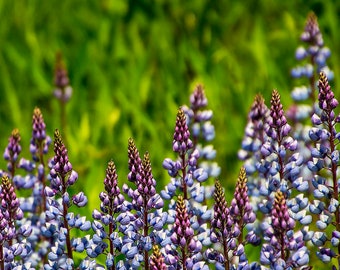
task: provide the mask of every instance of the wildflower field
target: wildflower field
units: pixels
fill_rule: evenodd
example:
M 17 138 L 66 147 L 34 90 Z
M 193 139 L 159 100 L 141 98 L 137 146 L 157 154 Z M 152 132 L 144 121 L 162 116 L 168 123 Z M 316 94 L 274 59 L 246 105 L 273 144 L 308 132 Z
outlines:
M 0 26 L 0 147 L 4 150 L 0 163 L 0 269 L 249 269 L 340 269 L 339 144 L 339 77 L 340 39 L 338 33 L 340 5 L 335 1 L 246 1 L 238 3 L 231 1 L 107 1 L 4 1 L 0 3 L 0 10 L 3 20 Z

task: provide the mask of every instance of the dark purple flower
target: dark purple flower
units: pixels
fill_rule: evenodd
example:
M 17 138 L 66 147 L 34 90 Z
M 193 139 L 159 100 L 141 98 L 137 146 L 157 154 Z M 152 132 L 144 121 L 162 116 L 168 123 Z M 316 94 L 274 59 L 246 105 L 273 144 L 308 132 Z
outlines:
M 10 180 L 6 174 L 2 178 L 0 197 L 1 205 L 2 210 L 4 218 L 7 220 L 9 228 L 14 232 L 15 232 L 15 221 L 23 218 L 23 213 L 21 209 L 20 210 L 20 205 L 19 200 L 16 195 L 15 190 Z M 9 238 L 13 238 L 15 236 L 13 235 L 8 235 Z
M 129 169 L 128 180 L 135 183 L 138 182 L 139 178 L 141 177 L 140 175 L 142 163 L 139 152 L 137 148 L 133 139 L 131 137 L 128 141 L 128 156 L 129 160 L 128 167 Z
M 268 122 L 269 124 L 269 128 L 267 131 L 267 135 L 281 144 L 282 141 L 284 137 L 286 137 L 291 129 L 290 125 L 287 122 L 286 118 L 284 114 L 283 107 L 281 103 L 280 96 L 277 90 L 275 88 L 272 92 L 270 115 L 271 116 Z
M 245 167 L 241 167 L 234 194 L 234 196 L 231 202 L 230 210 L 230 214 L 234 222 L 238 224 L 241 231 L 245 225 L 254 222 L 256 218 L 255 214 L 249 201 L 248 192 L 246 172 L 244 168 Z
M 211 222 L 211 226 L 212 230 L 215 234 L 219 242 L 227 241 L 234 223 L 230 216 L 230 211 L 227 205 L 224 192 L 222 187 L 219 181 L 217 179 L 215 183 L 214 198 L 214 216 Z
M 301 40 L 310 44 L 321 47 L 323 46 L 323 40 L 322 35 L 320 31 L 316 15 L 312 12 L 310 12 L 307 18 L 305 29 L 301 36 Z
M 167 252 L 167 256 L 173 252 L 179 259 L 176 265 L 184 267 L 182 269 L 191 269 L 195 254 L 198 254 L 202 250 L 202 245 L 199 241 L 195 240 L 194 231 L 191 225 L 189 214 L 187 209 L 186 200 L 180 194 L 177 199 L 176 206 L 176 213 L 175 220 L 172 233 L 170 237 L 171 241 L 175 247 L 175 250 L 169 251 Z M 202 263 L 204 262 L 199 262 L 199 258 L 197 263 Z
M 151 166 L 149 153 L 147 151 L 144 156 L 142 163 L 141 179 L 137 183 L 137 189 L 140 195 L 147 201 L 153 196 L 156 194 L 156 187 L 155 189 L 156 182 L 154 178 L 153 178 Z
M 174 245 L 184 248 L 191 242 L 193 238 L 194 232 L 190 225 L 190 221 L 186 206 L 185 201 L 181 195 L 179 195 L 177 200 L 176 207 L 176 217 L 174 227 L 174 231 L 171 237 L 171 239 Z
M 20 142 L 21 138 L 18 129 L 14 129 L 11 134 L 9 138 L 9 142 L 6 148 L 5 147 L 4 155 L 3 155 L 5 160 L 8 161 L 7 166 L 8 171 L 11 175 L 11 177 L 14 177 L 16 165 L 17 163 L 18 157 L 21 152 L 21 147 Z
M 177 113 L 175 129 L 173 139 L 173 151 L 178 153 L 181 155 L 185 155 L 186 152 L 193 147 L 193 144 L 190 138 L 190 133 L 188 128 L 187 123 L 186 117 L 182 108 L 179 108 Z
M 263 246 L 261 252 L 261 263 L 275 267 L 283 262 L 285 262 L 286 267 L 297 267 L 306 266 L 309 261 L 309 253 L 304 243 L 303 234 L 301 231 L 294 233 L 295 223 L 294 219 L 290 216 L 284 193 L 280 191 L 275 192 L 275 197 L 271 214 L 271 220 L 270 224 L 267 223 L 264 234 L 267 242 Z
M 43 116 L 39 108 L 35 107 L 33 114 L 32 125 L 32 137 L 30 143 L 30 151 L 35 161 L 39 161 L 42 163 L 44 163 L 42 158 L 43 154 L 47 154 L 49 145 L 50 145 L 52 141 L 50 137 L 46 135 L 46 126 L 44 121 Z
M 191 94 L 190 99 L 191 108 L 193 111 L 197 111 L 198 110 L 206 107 L 208 103 L 208 101 L 205 95 L 203 87 L 201 84 L 198 84 L 195 88 L 193 93 Z
M 62 180 L 65 180 L 66 175 L 72 171 L 72 165 L 69 160 L 68 156 L 68 152 L 62 140 L 62 138 L 58 129 L 56 129 L 54 135 L 54 151 L 55 155 L 53 159 L 53 170 L 51 173 L 51 177 L 54 178 L 58 175 Z M 65 182 L 61 184 L 65 184 L 67 182 Z M 54 174 L 55 171 L 57 175 Z
M 222 260 L 219 262 L 224 264 L 226 269 L 229 265 L 229 251 L 232 250 L 230 244 L 234 237 L 233 236 L 232 230 L 234 223 L 230 216 L 230 211 L 227 205 L 224 192 L 220 183 L 217 179 L 215 183 L 214 198 L 214 214 L 213 218 L 211 222 L 211 233 L 210 238 L 213 243 L 220 243 L 222 246 L 223 253 L 223 263 Z
M 55 97 L 64 103 L 68 101 L 70 98 L 72 94 L 72 87 L 70 86 L 67 71 L 63 62 L 61 53 L 57 53 L 56 58 L 55 70 L 54 77 L 54 83 L 56 87 L 54 91 L 54 93 Z
M 338 102 L 336 98 L 335 99 L 334 94 L 330 86 L 327 78 L 325 74 L 326 73 L 321 72 L 318 86 L 319 90 L 318 100 L 319 102 L 319 106 L 320 108 L 323 112 L 321 116 L 321 120 L 324 122 L 329 121 L 333 121 L 335 118 L 335 114 L 333 110 L 338 106 Z
M 282 236 L 286 235 L 287 231 L 291 230 L 293 229 L 295 225 L 295 221 L 291 218 L 289 214 L 288 209 L 284 195 L 281 191 L 277 191 L 275 195 L 275 199 L 272 211 L 271 210 L 272 223 L 271 223 L 275 233 L 276 237 L 279 238 Z M 280 246 L 284 246 L 286 244 L 282 242 Z
M 36 191 L 34 192 L 35 200 L 35 209 L 38 205 L 40 207 L 40 211 L 46 211 L 46 197 L 44 193 L 46 186 L 45 163 L 44 157 L 48 152 L 48 148 L 52 141 L 50 137 L 46 135 L 46 126 L 44 121 L 43 116 L 39 108 L 36 107 L 33 112 L 32 125 L 32 137 L 30 141 L 30 150 L 32 157 L 35 162 L 39 162 L 38 169 L 38 176 L 37 174 L 38 183 L 34 187 Z M 28 181 L 24 181 L 27 183 L 23 187 L 28 186 Z M 28 166 L 21 165 L 23 168 Z
M 120 188 L 118 187 L 117 182 L 118 176 L 116 172 L 116 168 L 114 163 L 111 159 L 108 164 L 106 171 L 106 176 L 104 180 L 104 184 L 105 192 L 100 193 L 101 206 L 101 210 L 105 213 L 110 213 L 110 216 L 111 215 L 118 212 L 122 205 L 124 201 L 124 197 L 123 196 L 120 192 Z

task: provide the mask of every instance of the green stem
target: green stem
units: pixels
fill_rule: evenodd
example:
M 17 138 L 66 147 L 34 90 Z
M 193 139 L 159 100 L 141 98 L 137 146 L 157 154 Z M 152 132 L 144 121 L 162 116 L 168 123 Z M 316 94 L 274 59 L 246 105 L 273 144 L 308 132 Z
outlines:
M 182 180 L 183 196 L 184 200 L 187 200 L 188 199 L 187 192 L 187 186 L 185 181 L 186 175 L 186 166 L 185 153 L 181 153 L 183 154 L 180 154 L 180 157 L 182 161 Z

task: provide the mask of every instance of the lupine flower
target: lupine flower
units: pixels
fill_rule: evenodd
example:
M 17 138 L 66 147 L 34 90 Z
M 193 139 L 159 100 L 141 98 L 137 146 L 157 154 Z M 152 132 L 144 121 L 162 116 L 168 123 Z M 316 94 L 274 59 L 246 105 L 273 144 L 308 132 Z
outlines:
M 120 191 L 120 189 L 117 184 L 118 175 L 117 175 L 114 162 L 111 160 L 108 164 L 106 171 L 106 176 L 104 180 L 104 187 L 105 191 L 101 192 L 99 196 L 100 200 L 101 200 L 100 211 L 94 210 L 92 215 L 95 220 L 92 225 L 92 227 L 95 233 L 94 237 L 90 240 L 87 246 L 87 250 L 88 254 L 91 258 L 96 257 L 102 253 L 106 253 L 106 267 L 109 269 L 116 269 L 115 259 L 116 255 L 116 251 L 119 251 L 121 247 L 119 245 L 122 241 L 118 234 L 117 230 L 118 225 L 117 218 L 119 214 L 124 214 L 126 203 L 124 198 Z M 106 242 L 110 243 L 107 246 Z
M 318 101 L 320 112 L 316 113 L 312 116 L 312 122 L 314 125 L 309 134 L 311 139 L 315 142 L 315 147 L 311 152 L 312 158 L 308 164 L 308 168 L 313 172 L 314 176 L 312 181 L 314 189 L 313 194 L 315 199 L 310 206 L 310 211 L 319 218 L 316 223 L 317 229 L 312 238 L 312 243 L 319 248 L 317 255 L 319 259 L 326 263 L 331 261 L 332 257 L 337 257 L 339 253 L 338 250 L 337 232 L 340 231 L 339 197 L 338 169 L 339 157 L 337 146 L 339 143 L 339 138 L 336 127 L 339 122 L 340 117 L 336 115 L 334 110 L 338 107 L 338 102 L 334 95 L 325 73 L 321 72 L 318 86 L 319 90 Z M 331 239 L 332 246 L 328 245 L 327 239 Z M 329 234 L 329 227 L 333 233 L 331 237 Z M 338 264 L 340 268 L 340 260 Z
M 84 251 L 87 241 L 86 237 L 81 239 L 77 238 L 71 238 L 70 232 L 71 228 L 76 228 L 85 231 L 89 230 L 91 226 L 90 222 L 83 217 L 76 215 L 68 211 L 72 204 L 82 208 L 87 202 L 86 196 L 81 192 L 75 195 L 71 198 L 68 190 L 76 181 L 78 177 L 77 173 L 72 169 L 72 165 L 69 160 L 68 153 L 58 130 L 56 130 L 54 134 L 54 151 L 55 155 L 51 163 L 50 178 L 50 187 L 45 187 L 45 194 L 48 198 L 48 207 L 46 213 L 46 220 L 47 220 L 45 236 L 48 237 L 48 231 L 55 228 L 55 230 L 50 237 L 55 237 L 53 245 L 49 254 L 48 255 L 49 263 L 44 266 L 45 268 L 56 267 L 73 267 L 73 250 L 80 252 Z M 55 196 L 61 197 L 57 200 Z
M 202 168 L 197 168 L 197 161 L 200 156 L 198 149 L 192 150 L 193 146 L 193 142 L 190 138 L 190 133 L 185 115 L 183 109 L 180 108 L 177 113 L 176 122 L 173 140 L 173 151 L 178 153 L 178 160 L 174 161 L 168 158 L 164 160 L 163 167 L 168 170 L 170 176 L 175 177 L 171 179 L 171 183 L 167 186 L 165 190 L 161 192 L 163 198 L 170 199 L 175 195 L 176 191 L 180 191 L 183 195 L 185 199 L 188 199 L 190 194 L 193 189 L 199 190 L 199 187 L 194 187 L 194 181 L 203 182 L 207 180 L 208 176 L 207 172 Z M 200 200 L 203 195 L 205 190 L 201 189 L 199 195 L 197 192 L 193 197 Z
M 67 102 L 70 98 L 72 94 L 72 88 L 70 85 L 68 76 L 67 71 L 63 62 L 61 53 L 57 53 L 56 58 L 55 70 L 54 79 L 55 88 L 54 93 L 55 97 L 61 101 L 63 103 Z
M 246 171 L 249 180 L 247 185 L 249 190 L 249 196 L 253 207 L 256 212 L 260 199 L 261 189 L 267 185 L 267 180 L 269 172 L 265 169 L 269 166 L 270 160 L 267 161 L 261 151 L 261 147 L 268 139 L 266 131 L 268 128 L 269 109 L 264 102 L 264 98 L 259 94 L 257 94 L 251 107 L 248 117 L 248 122 L 245 129 L 241 150 L 238 153 L 238 158 L 245 162 L 243 165 Z M 263 163 L 263 166 L 258 165 Z
M 306 59 L 308 60 L 305 65 L 294 68 L 291 73 L 293 77 L 298 78 L 303 77 L 307 77 L 309 80 L 309 85 L 307 86 L 296 87 L 292 92 L 292 96 L 294 100 L 299 101 L 305 100 L 312 97 L 312 102 L 314 102 L 316 98 L 315 91 L 316 93 L 315 84 L 316 78 L 318 73 L 322 71 L 325 72 L 330 79 L 334 76 L 332 71 L 330 71 L 326 63 L 327 58 L 330 56 L 330 49 L 324 46 L 323 38 L 319 27 L 316 15 L 312 11 L 308 16 L 305 27 L 304 31 L 301 35 L 301 40 L 306 43 L 308 47 L 306 48 L 302 46 L 298 47 L 296 51 L 296 59 L 300 61 Z
M 309 261 L 309 253 L 304 245 L 302 233 L 298 233 L 294 234 L 293 230 L 295 226 L 295 222 L 293 218 L 290 217 L 284 194 L 280 191 L 275 192 L 275 199 L 271 213 L 271 222 L 265 231 L 265 239 L 267 242 L 262 247 L 260 260 L 262 264 L 269 265 L 271 269 L 290 269 L 290 267 L 299 267 L 306 266 Z
M 205 142 L 209 142 L 214 139 L 215 135 L 215 130 L 211 120 L 213 113 L 211 110 L 206 109 L 208 104 L 208 100 L 206 96 L 202 85 L 198 84 L 194 89 L 194 90 L 190 97 L 190 107 L 183 105 L 182 108 L 186 116 L 187 122 L 188 127 L 192 136 L 193 145 L 193 149 L 198 149 L 200 156 L 200 160 L 198 166 L 202 168 L 207 172 L 209 176 L 217 177 L 220 173 L 220 169 L 217 163 L 212 161 L 216 155 L 216 150 L 214 149 L 212 144 L 205 145 L 204 146 Z
M 193 143 L 191 139 L 190 138 L 190 132 L 188 128 L 186 118 L 183 110 L 179 109 L 177 114 L 175 130 L 173 138 L 173 151 L 179 153 L 180 157 L 181 156 L 185 155 L 187 151 L 193 147 Z
M 234 194 L 234 196 L 231 202 L 230 211 L 230 215 L 236 225 L 237 223 L 237 228 L 233 231 L 240 230 L 240 234 L 237 236 L 240 244 L 243 240 L 243 229 L 246 225 L 254 222 L 256 218 L 255 214 L 249 201 L 248 194 L 247 180 L 245 168 L 241 167 Z
M 22 189 L 31 190 L 31 194 L 29 197 L 19 198 L 21 211 L 25 212 L 25 218 L 18 222 L 18 226 L 24 227 L 28 225 L 31 228 L 32 232 L 27 239 L 33 251 L 25 259 L 33 268 L 42 267 L 45 258 L 47 253 L 46 244 L 48 243 L 46 238 L 42 234 L 42 227 L 44 227 L 46 223 L 46 218 L 45 214 L 46 206 L 46 197 L 44 192 L 46 185 L 47 177 L 46 173 L 44 156 L 47 154 L 51 139 L 46 133 L 46 128 L 42 114 L 39 108 L 35 108 L 33 112 L 32 127 L 32 136 L 30 142 L 30 151 L 32 155 L 32 160 L 23 158 L 19 160 L 18 167 L 26 171 L 26 175 L 16 174 L 13 178 L 13 184 L 18 190 Z
M 123 186 L 123 190 L 132 200 L 130 207 L 130 210 L 134 210 L 135 214 L 131 217 L 126 216 L 127 220 L 128 221 L 124 231 L 125 236 L 123 240 L 122 253 L 129 258 L 129 267 L 138 267 L 144 260 L 144 265 L 145 269 L 149 269 L 149 252 L 158 237 L 157 234 L 162 228 L 166 220 L 166 213 L 160 211 L 164 204 L 162 199 L 156 192 L 156 182 L 152 174 L 150 158 L 149 154 L 145 153 L 142 161 L 139 155 L 139 152 L 133 140 L 129 139 L 128 147 L 129 169 L 128 179 L 136 184 L 136 189 L 129 188 L 125 183 Z
M 179 108 L 177 115 L 173 143 L 173 151 L 178 154 L 178 159 L 174 161 L 168 158 L 164 160 L 163 167 L 167 169 L 170 176 L 172 176 L 171 181 L 161 192 L 161 196 L 165 199 L 170 200 L 167 220 L 168 228 L 161 240 L 161 244 L 165 250 L 166 263 L 171 270 L 173 266 L 173 262 L 178 256 L 177 251 L 169 244 L 168 237 L 173 236 L 176 209 L 175 211 L 176 203 L 172 198 L 178 194 L 182 196 L 187 203 L 188 212 L 193 214 L 189 221 L 197 238 L 197 246 L 210 245 L 209 236 L 209 230 L 206 222 L 211 219 L 211 210 L 202 204 L 207 197 L 205 189 L 202 185 L 208 178 L 208 174 L 204 168 L 199 167 L 198 160 L 200 156 L 200 152 L 198 148 L 194 149 L 194 145 L 191 139 L 186 117 L 183 109 Z M 188 269 L 194 265 L 196 267 L 205 267 L 201 258 L 202 256 L 201 252 L 197 252 L 194 256 L 194 263 L 188 265 Z M 199 102 L 197 103 L 204 104 L 204 102 Z
M 223 190 L 219 182 L 215 181 L 215 188 L 214 197 L 215 201 L 214 206 L 214 216 L 211 222 L 211 233 L 210 238 L 213 243 L 218 243 L 222 246 L 220 252 L 210 249 L 206 252 L 209 260 L 216 261 L 217 268 L 223 267 L 223 269 L 234 269 L 235 259 L 237 258 L 239 269 L 244 269 L 241 267 L 249 267 L 247 258 L 243 248 L 245 244 L 250 243 L 255 245 L 259 244 L 259 238 L 255 235 L 254 231 L 250 230 L 245 238 L 243 236 L 244 228 L 248 225 L 253 223 L 256 217 L 248 198 L 248 194 L 246 172 L 242 166 L 237 182 L 233 200 L 232 200 L 230 208 L 228 209 Z
M 142 160 L 141 160 L 139 152 L 137 148 L 133 139 L 131 137 L 128 142 L 128 154 L 129 162 L 128 167 L 129 169 L 128 180 L 136 183 L 137 179 L 137 176 L 139 179 L 138 173 L 140 173 L 141 169 Z
M 32 125 L 33 126 L 32 133 L 32 137 L 30 143 L 30 151 L 33 157 L 33 160 L 38 161 L 42 164 L 44 164 L 43 158 L 43 154 L 47 154 L 49 145 L 52 143 L 51 139 L 46 133 L 46 126 L 41 111 L 37 106 L 34 110 L 33 114 Z
M 194 236 L 194 231 L 191 225 L 190 219 L 187 210 L 186 201 L 180 194 L 177 199 L 176 206 L 176 216 L 172 234 L 170 238 L 172 243 L 175 247 L 175 255 L 178 261 L 169 269 L 178 269 L 179 266 L 182 270 L 190 269 L 194 269 L 200 265 L 203 267 L 199 269 L 208 269 L 206 265 L 202 264 L 199 259 L 200 257 L 200 252 L 202 247 L 199 241 L 196 240 Z
M 14 129 L 11 134 L 9 138 L 9 142 L 6 148 L 5 147 L 4 155 L 3 155 L 5 160 L 8 161 L 7 165 L 7 169 L 11 177 L 13 178 L 15 174 L 15 170 L 17 166 L 17 163 L 18 157 L 21 152 L 21 147 L 20 142 L 21 138 L 18 129 Z
M 261 146 L 266 142 L 267 134 L 266 136 L 267 123 L 267 119 L 269 116 L 269 110 L 265 104 L 262 95 L 257 94 L 251 107 L 250 111 L 248 115 L 248 122 L 245 131 L 245 135 L 242 142 L 242 150 L 239 151 L 238 155 L 240 159 L 245 161 L 245 167 L 248 175 L 253 174 L 256 170 L 256 164 L 262 157 L 260 150 Z
M 44 155 L 46 155 L 48 151 L 49 146 L 52 141 L 50 137 L 46 134 L 46 126 L 44 122 L 43 116 L 39 108 L 35 107 L 33 114 L 32 126 L 33 125 L 31 142 L 30 143 L 30 151 L 32 155 L 34 161 L 39 162 L 37 173 L 38 172 L 37 177 L 38 181 L 35 185 L 34 189 L 35 189 L 34 193 L 36 201 L 39 201 L 35 203 L 40 206 L 41 211 L 46 211 L 46 198 L 44 192 L 46 186 L 45 165 Z
M 265 157 L 258 166 L 258 170 L 264 173 L 267 173 L 269 179 L 267 196 L 273 191 L 280 189 L 286 193 L 288 186 L 294 185 L 294 182 L 298 176 L 298 174 L 293 174 L 288 170 L 293 168 L 286 165 L 291 162 L 295 162 L 298 158 L 298 154 L 290 156 L 287 152 L 294 152 L 297 148 L 297 141 L 288 135 L 292 127 L 287 122 L 280 99 L 280 96 L 277 90 L 273 90 L 271 101 L 270 116 L 268 120 L 268 127 L 266 131 L 268 138 L 266 142 L 262 145 L 261 150 L 262 155 Z M 287 179 L 289 181 L 290 185 L 288 185 Z M 263 188 L 262 191 L 266 191 Z
M 2 178 L 0 198 L 1 202 L 1 206 L 3 213 L 4 217 L 7 221 L 8 225 L 8 232 L 7 237 L 6 235 L 7 240 L 11 240 L 16 237 L 15 236 L 15 221 L 23 218 L 23 213 L 20 207 L 19 199 L 17 197 L 15 193 L 14 188 L 9 179 L 7 176 L 3 176 Z
M 0 195 L 0 204 L 1 202 L 0 212 L 0 269 L 13 269 L 17 266 L 20 265 L 21 261 L 16 262 L 14 257 L 16 256 L 23 260 L 31 252 L 30 245 L 26 243 L 25 238 L 29 236 L 31 232 L 31 228 L 28 226 L 22 226 L 18 230 L 16 226 L 18 220 L 19 222 L 23 217 L 23 213 L 20 208 L 20 204 L 19 200 L 16 195 L 14 188 L 8 176 L 4 175 L 2 179 Z
M 156 244 L 153 248 L 153 253 L 150 257 L 150 270 L 166 270 L 167 268 L 165 262 L 164 264 L 164 259 L 162 255 L 158 246 Z
M 224 192 L 220 183 L 217 179 L 215 183 L 214 200 L 214 214 L 213 218 L 211 222 L 211 233 L 210 238 L 213 243 L 220 243 L 222 246 L 222 253 L 218 253 L 209 249 L 207 257 L 211 260 L 217 261 L 217 264 L 222 264 L 224 267 L 224 269 L 230 269 L 230 264 L 229 251 L 235 249 L 236 245 L 235 237 L 239 236 L 234 234 L 232 229 L 234 224 L 232 219 L 230 216 L 230 211 L 227 205 Z M 240 230 L 237 231 L 240 232 Z

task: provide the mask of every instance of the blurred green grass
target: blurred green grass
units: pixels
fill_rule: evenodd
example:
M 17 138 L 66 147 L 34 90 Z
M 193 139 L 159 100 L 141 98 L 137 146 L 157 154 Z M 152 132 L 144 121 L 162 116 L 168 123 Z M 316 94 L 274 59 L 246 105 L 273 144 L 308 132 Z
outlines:
M 203 83 L 209 102 L 209 108 L 213 110 L 216 138 L 213 142 L 218 152 L 217 160 L 222 168 L 221 179 L 227 189 L 227 197 L 231 197 L 241 163 L 236 159 L 247 118 L 247 114 L 255 94 L 261 92 L 268 103 L 272 88 L 279 89 L 285 109 L 290 103 L 290 91 L 296 83 L 290 77 L 290 69 L 297 64 L 294 55 L 308 12 L 312 10 L 317 14 L 325 42 L 333 52 L 329 62 L 337 77 L 339 73 L 340 36 L 338 32 L 340 6 L 337 1 L 280 1 L 252 0 L 238 1 L 186 1 L 170 0 L 60 1 L 55 0 L 45 1 L 32 0 L 28 1 L 0 1 L 0 12 L 2 20 L 0 27 L 0 148 L 4 149 L 12 129 L 18 127 L 22 136 L 23 156 L 30 157 L 28 149 L 31 132 L 31 117 L 35 106 L 41 107 L 50 136 L 60 126 L 58 101 L 53 98 L 53 71 L 56 51 L 62 51 L 74 92 L 71 101 L 67 104 L 68 126 L 67 134 L 70 160 L 81 176 L 77 187 L 84 190 L 89 197 L 91 209 L 98 206 L 98 194 L 101 190 L 107 161 L 113 158 L 118 171 L 120 184 L 126 181 L 127 169 L 127 139 L 133 136 L 141 153 L 150 152 L 154 175 L 161 185 L 169 180 L 161 165 L 164 157 L 174 157 L 172 150 L 172 137 L 178 106 L 188 103 L 190 94 L 197 83 Z M 336 94 L 340 92 L 335 80 L 333 87 Z M 0 161 L 1 168 L 5 168 L 5 161 Z

